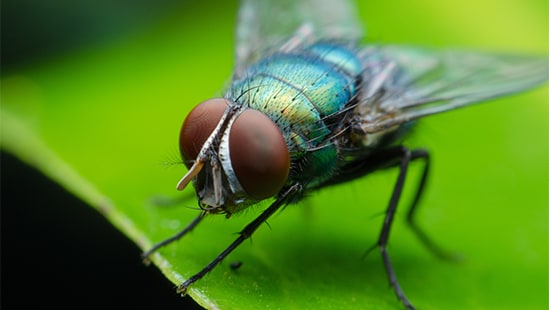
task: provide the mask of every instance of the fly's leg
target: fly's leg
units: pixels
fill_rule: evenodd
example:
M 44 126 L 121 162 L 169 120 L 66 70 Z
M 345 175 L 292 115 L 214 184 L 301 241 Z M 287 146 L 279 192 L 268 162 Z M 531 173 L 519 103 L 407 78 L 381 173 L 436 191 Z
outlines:
M 180 285 L 178 287 L 177 291 L 182 294 L 185 294 L 189 286 L 201 279 L 210 271 L 216 267 L 221 261 L 235 249 L 245 240 L 249 238 L 259 226 L 263 223 L 282 206 L 292 201 L 302 189 L 300 184 L 294 184 L 254 220 L 250 223 L 239 233 L 239 237 L 223 251 L 212 261 L 201 270 Z
M 156 244 L 150 249 L 142 254 L 142 258 L 145 263 L 150 263 L 149 258 L 150 255 L 159 249 L 179 239 L 189 232 L 196 226 L 200 223 L 200 221 L 206 216 L 206 211 L 203 211 L 191 222 L 181 231 L 175 235 L 167 239 Z
M 429 170 L 430 162 L 429 152 L 419 149 L 412 152 L 417 154 L 416 158 L 423 159 L 424 163 L 424 168 L 414 199 L 409 208 L 407 215 L 407 222 L 420 241 L 433 253 L 438 257 L 445 260 L 454 261 L 460 261 L 460 256 L 448 252 L 444 250 L 431 239 L 420 227 L 415 220 L 415 213 L 425 187 Z
M 407 309 L 415 309 L 404 293 L 398 281 L 394 270 L 391 261 L 387 248 L 391 227 L 398 204 L 400 196 L 401 196 L 409 164 L 412 161 L 419 158 L 427 158 L 428 154 L 425 150 L 412 150 L 412 151 L 405 147 L 400 146 L 394 148 L 388 149 L 385 154 L 388 161 L 392 161 L 396 159 L 400 159 L 399 166 L 400 168 L 398 177 L 393 190 L 389 204 L 386 210 L 382 229 L 375 247 L 378 246 L 381 252 L 383 261 L 390 284 L 398 298 Z M 420 198 L 419 194 L 416 195 Z

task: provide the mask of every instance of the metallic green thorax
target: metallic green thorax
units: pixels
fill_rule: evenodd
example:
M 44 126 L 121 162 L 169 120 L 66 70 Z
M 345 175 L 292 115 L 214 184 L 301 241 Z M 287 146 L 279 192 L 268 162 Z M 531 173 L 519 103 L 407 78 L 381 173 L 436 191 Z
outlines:
M 362 68 L 361 63 L 351 48 L 334 43 L 318 43 L 289 53 L 276 53 L 249 67 L 243 78 L 233 81 L 227 93 L 226 97 L 239 104 L 263 112 L 275 122 L 283 134 L 290 152 L 292 169 L 288 181 L 299 181 L 309 188 L 318 186 L 333 175 L 338 161 L 338 151 L 335 139 L 335 130 L 346 106 L 355 98 Z

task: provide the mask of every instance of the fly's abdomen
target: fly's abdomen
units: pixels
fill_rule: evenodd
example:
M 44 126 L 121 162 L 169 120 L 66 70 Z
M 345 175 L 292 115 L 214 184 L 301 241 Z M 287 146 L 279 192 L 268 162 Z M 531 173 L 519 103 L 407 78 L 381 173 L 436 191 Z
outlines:
M 275 54 L 253 65 L 248 69 L 244 78 L 233 82 L 226 96 L 235 102 L 263 112 L 274 121 L 283 133 L 294 163 L 293 167 L 299 167 L 294 179 L 304 178 L 305 183 L 311 186 L 315 186 L 331 176 L 337 161 L 337 149 L 331 139 L 335 116 L 356 96 L 358 78 L 361 71 L 361 63 L 350 50 L 342 46 L 325 43 L 319 43 L 289 54 Z

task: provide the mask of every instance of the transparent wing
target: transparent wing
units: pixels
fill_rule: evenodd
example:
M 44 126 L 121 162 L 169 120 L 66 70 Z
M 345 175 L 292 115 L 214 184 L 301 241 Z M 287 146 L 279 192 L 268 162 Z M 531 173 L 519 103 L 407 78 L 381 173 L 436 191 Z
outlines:
M 538 57 L 532 56 L 487 54 L 464 51 L 431 51 L 419 48 L 399 46 L 388 46 L 384 47 L 373 47 L 365 49 L 362 56 L 366 63 L 365 78 L 366 82 L 364 96 L 357 110 L 362 120 L 361 126 L 364 131 L 370 133 L 382 131 L 418 118 L 454 109 L 475 103 L 529 89 L 547 81 L 548 77 L 548 57 Z
M 353 3 L 347 0 L 242 0 L 238 16 L 238 24 L 236 29 L 235 74 L 237 78 L 249 64 L 257 60 L 262 55 L 271 51 L 299 44 L 303 42 L 320 38 L 356 41 L 362 36 L 362 27 L 356 15 L 356 9 Z

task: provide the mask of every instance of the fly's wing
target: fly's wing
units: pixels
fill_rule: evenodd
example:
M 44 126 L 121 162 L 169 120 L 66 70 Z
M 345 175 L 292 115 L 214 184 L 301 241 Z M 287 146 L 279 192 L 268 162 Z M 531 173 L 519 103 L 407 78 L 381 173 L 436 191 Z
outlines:
M 356 8 L 349 0 L 242 0 L 238 16 L 238 24 L 236 28 L 235 70 L 234 77 L 239 77 L 247 66 L 256 61 L 264 54 L 281 49 L 290 49 L 295 46 L 320 38 L 353 41 L 358 40 L 362 34 L 362 27 L 355 13 Z
M 490 99 L 526 90 L 545 82 L 548 78 L 548 57 L 542 57 L 475 53 L 466 51 L 431 51 L 418 48 L 399 46 L 365 48 L 362 57 L 365 61 L 365 89 L 363 97 L 356 110 L 360 117 L 362 130 L 367 133 L 380 132 L 418 118 L 454 109 Z

